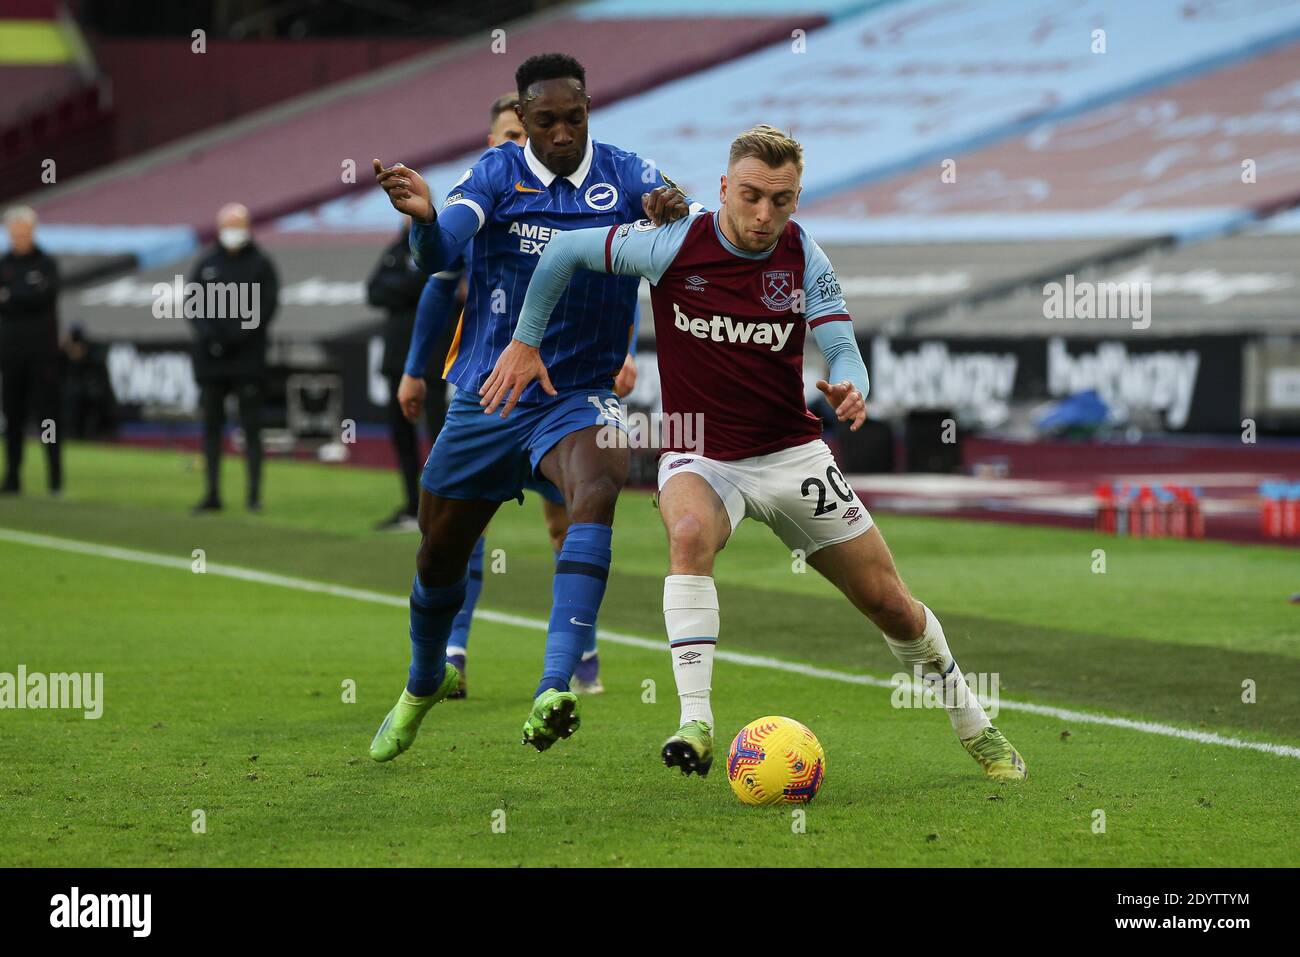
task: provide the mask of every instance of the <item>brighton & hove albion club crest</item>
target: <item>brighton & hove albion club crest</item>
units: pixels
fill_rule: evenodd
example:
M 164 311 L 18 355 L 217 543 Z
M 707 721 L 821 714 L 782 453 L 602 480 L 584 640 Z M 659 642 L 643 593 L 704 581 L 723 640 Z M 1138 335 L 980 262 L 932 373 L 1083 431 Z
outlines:
M 789 309 L 793 301 L 793 273 L 789 271 L 769 271 L 762 274 L 762 301 L 767 308 L 774 311 L 783 312 Z
M 586 204 L 591 208 L 597 211 L 608 211 L 618 204 L 618 190 L 612 185 L 604 182 L 594 184 L 587 189 L 584 196 Z

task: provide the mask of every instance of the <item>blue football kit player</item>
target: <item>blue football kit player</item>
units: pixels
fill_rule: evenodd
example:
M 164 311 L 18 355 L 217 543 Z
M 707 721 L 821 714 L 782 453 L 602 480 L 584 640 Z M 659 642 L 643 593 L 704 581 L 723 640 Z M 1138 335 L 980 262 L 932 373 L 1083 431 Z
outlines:
M 427 368 L 434 345 L 438 342 L 453 312 L 461 271 L 453 269 L 430 276 L 420 299 L 403 381 L 414 386 L 402 404 L 407 418 L 418 421 L 424 397 L 425 382 L 420 370 Z M 466 666 L 473 615 L 482 591 L 486 540 L 485 534 L 478 539 L 470 555 L 466 593 L 462 608 L 454 619 L 447 647 L 447 658 L 460 674 L 459 687 L 449 696 L 449 700 L 467 698 Z M 529 474 L 522 488 L 537 493 L 542 500 L 543 514 L 554 555 L 558 562 L 570 522 L 563 495 L 547 480 L 534 478 Z M 600 694 L 605 689 L 600 681 L 597 633 L 595 627 L 589 629 L 571 683 L 571 690 L 580 695 Z M 628 356 L 614 386 L 615 394 L 621 398 L 629 394 L 636 380 L 635 347 L 641 312 L 638 304 L 629 334 Z M 444 367 L 443 378 L 450 371 Z
M 459 332 L 452 345 L 447 379 L 458 388 L 422 477 L 419 516 L 421 540 L 410 602 L 411 663 L 406 688 L 374 737 L 369 753 L 376 761 L 390 760 L 410 747 L 428 710 L 455 690 L 460 676 L 445 657 L 449 632 L 465 600 L 470 553 L 500 503 L 521 497 L 530 476 L 562 492 L 571 522 L 556 564 L 544 667 L 522 738 L 540 751 L 577 730 L 579 701 L 568 685 L 604 595 L 610 560 L 614 508 L 628 471 L 628 448 L 597 441 L 601 425 L 622 426 L 608 410 L 617 408 L 613 380 L 625 362 L 639 279 L 586 273 L 575 278 L 557 304 L 547 336 L 540 345 L 550 374 L 530 387 L 509 419 L 485 414 L 478 392 L 512 333 L 533 270 L 551 237 L 567 230 L 613 225 L 644 215 L 658 223 L 688 215 L 689 201 L 640 156 L 590 139 L 584 70 L 571 56 L 548 54 L 527 59 L 516 72 L 517 114 L 527 133 L 527 146 L 509 143 L 488 150 L 453 188 L 438 212 L 419 173 L 399 164 L 387 169 L 374 159 L 377 178 L 397 210 L 412 217 L 411 248 L 417 262 L 431 274 L 446 270 L 463 257 L 468 271 L 468 294 Z
M 403 374 L 397 389 L 397 400 L 407 420 L 418 422 L 428 390 L 424 376 L 434 351 L 454 317 L 458 290 L 463 279 L 464 261 L 428 277 L 418 305 Z M 448 701 L 467 698 L 467 661 L 473 616 L 483 588 L 486 536 L 480 536 L 470 555 L 465 599 L 459 613 L 455 616 L 447 646 L 447 658 L 460 674 L 459 687 L 449 695 Z M 563 497 L 552 483 L 530 477 L 523 487 L 538 494 L 542 501 L 542 513 L 555 558 L 558 560 L 570 522 Z M 512 142 L 524 145 L 526 134 L 514 110 L 519 101 L 517 91 L 495 98 L 489 110 L 488 148 Z M 602 693 L 597 636 L 595 627 L 589 631 L 569 687 L 580 696 Z M 627 396 L 636 384 L 635 348 L 640 312 L 637 307 L 630 332 L 628 354 L 613 386 L 619 398 Z M 449 375 L 450 361 L 440 371 L 439 379 Z

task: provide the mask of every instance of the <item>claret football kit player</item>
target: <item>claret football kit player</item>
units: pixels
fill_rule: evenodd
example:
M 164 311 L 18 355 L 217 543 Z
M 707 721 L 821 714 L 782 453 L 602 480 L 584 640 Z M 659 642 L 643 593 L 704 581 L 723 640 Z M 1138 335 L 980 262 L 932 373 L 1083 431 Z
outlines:
M 419 514 L 421 536 L 410 602 L 411 661 L 406 687 L 375 735 L 369 751 L 374 760 L 389 761 L 410 747 L 428 710 L 456 690 L 460 677 L 445 655 L 449 633 L 465 599 L 470 553 L 501 502 L 520 499 L 527 479 L 543 480 L 562 494 L 571 520 L 555 567 L 553 598 L 543 670 L 522 740 L 544 751 L 579 725 L 579 699 L 568 687 L 603 598 L 610 560 L 614 508 L 629 467 L 627 447 L 601 447 L 590 401 L 592 395 L 617 406 L 613 383 L 625 361 L 639 282 L 633 277 L 582 275 L 556 299 L 554 323 L 541 345 L 551 374 L 520 397 L 519 411 L 508 419 L 484 413 L 478 390 L 511 335 L 530 277 L 546 245 L 567 230 L 612 225 L 643 215 L 662 223 L 686 216 L 690 205 L 645 159 L 589 137 L 585 71 L 571 56 L 548 54 L 527 59 L 517 70 L 518 117 L 528 137 L 525 147 L 512 142 L 487 150 L 435 211 L 427 185 L 417 172 L 397 163 L 388 169 L 374 159 L 376 177 L 397 210 L 412 217 L 411 247 L 418 264 L 431 274 L 443 271 L 464 257 L 469 271 L 468 292 L 460 334 L 447 378 L 458 388 L 423 474 Z
M 1025 763 L 967 687 L 936 616 L 905 588 L 878 528 L 843 476 L 821 436 L 820 422 L 805 406 L 802 372 L 805 335 L 810 330 L 829 364 L 828 381 L 817 382 L 838 416 L 855 430 L 865 421 L 868 381 L 842 293 L 825 253 L 791 217 L 797 206 L 803 162 L 800 144 L 772 127 L 759 126 L 739 136 L 732 145 L 717 212 L 697 212 L 667 225 L 639 222 L 563 233 L 551 240 L 532 277 L 515 332 L 481 390 L 488 408 L 509 413 L 548 373 L 545 345 L 555 309 L 573 278 L 590 272 L 647 278 L 651 285 L 663 408 L 668 423 L 699 415 L 698 442 L 686 447 L 687 428 L 668 429 L 659 465 L 659 509 L 669 538 L 669 572 L 664 585 L 664 615 L 681 705 L 680 727 L 662 747 L 664 763 L 703 775 L 713 764 L 711 676 L 721 617 L 712 574 L 714 558 L 746 516 L 762 522 L 846 595 L 882 632 L 895 657 L 937 690 L 961 744 L 993 779 L 1023 780 Z

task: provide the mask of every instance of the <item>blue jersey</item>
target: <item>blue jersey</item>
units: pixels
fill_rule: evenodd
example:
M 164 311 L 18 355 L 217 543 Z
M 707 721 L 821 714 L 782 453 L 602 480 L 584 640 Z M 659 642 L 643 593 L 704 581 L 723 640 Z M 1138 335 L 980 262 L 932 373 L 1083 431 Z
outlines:
M 638 155 L 589 139 L 584 160 L 573 174 L 561 178 L 542 165 L 529 148 L 510 142 L 486 151 L 450 192 L 438 217 L 450 232 L 474 237 L 467 251 L 468 293 L 462 318 L 452 341 L 446 378 L 460 388 L 476 393 L 511 339 L 531 278 L 550 237 L 565 231 L 614 225 L 643 217 L 641 195 L 666 184 L 658 169 Z M 557 391 L 607 388 L 621 368 L 629 347 L 629 328 L 634 319 L 639 278 L 584 272 L 576 273 L 557 302 L 539 351 Z M 523 392 L 521 403 L 536 403 L 548 398 L 535 382 Z M 415 227 L 412 238 L 418 252 L 422 227 Z

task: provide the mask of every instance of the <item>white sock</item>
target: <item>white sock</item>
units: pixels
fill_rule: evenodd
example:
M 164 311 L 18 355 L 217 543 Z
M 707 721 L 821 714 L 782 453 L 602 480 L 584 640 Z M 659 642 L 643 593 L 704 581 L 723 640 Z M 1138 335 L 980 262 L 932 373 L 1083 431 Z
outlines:
M 681 724 L 697 719 L 714 725 L 710 699 L 711 681 L 715 647 L 720 628 L 719 606 L 714 581 L 710 576 L 670 575 L 665 578 L 664 595 L 664 618 L 673 658 L 674 674 L 681 706 Z
M 953 728 L 960 740 L 967 740 L 992 724 L 974 693 L 966 683 L 963 675 L 950 652 L 940 623 L 928 607 L 922 605 L 925 613 L 925 629 L 921 637 L 913 641 L 900 641 L 885 635 L 885 640 L 897 658 L 913 673 L 919 668 L 924 681 L 935 690 L 943 702 Z

